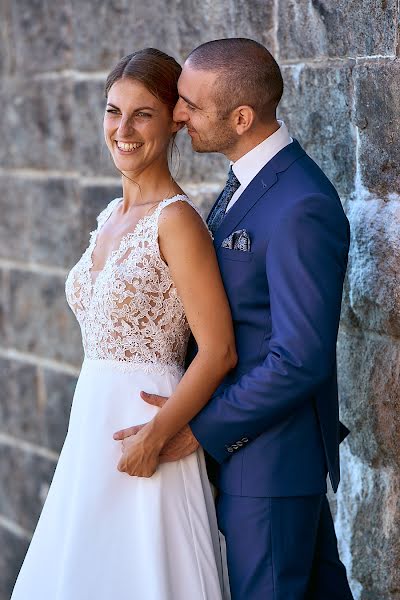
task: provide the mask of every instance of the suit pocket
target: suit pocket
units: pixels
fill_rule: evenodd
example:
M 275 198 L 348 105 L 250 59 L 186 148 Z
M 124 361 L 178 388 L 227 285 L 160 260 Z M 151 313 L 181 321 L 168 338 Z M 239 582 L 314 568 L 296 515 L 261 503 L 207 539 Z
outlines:
M 250 251 L 235 250 L 227 248 L 220 247 L 217 253 L 220 258 L 225 260 L 229 260 L 247 262 L 251 261 L 253 259 L 254 253 Z

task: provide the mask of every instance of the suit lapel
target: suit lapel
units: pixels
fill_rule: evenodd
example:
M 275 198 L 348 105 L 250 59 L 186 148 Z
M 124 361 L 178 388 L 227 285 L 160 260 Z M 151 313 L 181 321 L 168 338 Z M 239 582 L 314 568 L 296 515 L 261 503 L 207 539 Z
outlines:
M 220 226 L 215 233 L 214 238 L 214 245 L 216 249 L 221 245 L 223 240 L 230 234 L 247 213 L 259 200 L 278 180 L 277 173 L 284 171 L 296 160 L 306 154 L 296 139 L 293 142 L 284 148 L 264 166 L 247 187 L 232 207 L 227 213 Z
M 247 187 L 233 206 L 227 213 L 220 226 L 215 233 L 214 238 L 214 244 L 217 249 L 222 242 L 232 231 L 259 199 L 274 185 L 277 180 L 277 176 L 274 170 L 267 164 Z

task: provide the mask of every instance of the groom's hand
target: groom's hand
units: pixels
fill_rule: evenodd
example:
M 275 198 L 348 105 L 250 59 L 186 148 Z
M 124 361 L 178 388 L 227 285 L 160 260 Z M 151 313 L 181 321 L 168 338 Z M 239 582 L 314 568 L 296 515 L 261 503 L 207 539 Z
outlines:
M 193 453 L 199 448 L 199 444 L 188 425 L 181 429 L 163 448 L 160 454 L 160 463 L 173 462 L 183 458 Z M 161 408 L 169 398 L 153 394 L 149 394 L 145 392 L 141 392 L 141 396 L 143 400 L 152 405 Z

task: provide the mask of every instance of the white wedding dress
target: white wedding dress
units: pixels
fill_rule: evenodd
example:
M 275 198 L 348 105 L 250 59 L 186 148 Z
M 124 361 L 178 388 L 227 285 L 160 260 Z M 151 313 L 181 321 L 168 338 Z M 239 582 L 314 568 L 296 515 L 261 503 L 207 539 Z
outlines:
M 177 196 L 161 202 L 152 214 L 141 219 L 133 232 L 125 235 L 100 272 L 93 272 L 92 255 L 99 231 L 121 199 L 114 199 L 99 216 L 97 230 L 92 232 L 89 247 L 69 274 L 66 283 L 67 299 L 81 326 L 85 356 L 74 396 L 68 431 L 47 499 L 12 595 L 13 600 L 221 600 L 229 591 L 223 591 L 221 559 L 215 511 L 202 449 L 177 462 L 162 464 L 151 478 L 132 477 L 117 470 L 122 446 L 112 438 L 115 431 L 150 420 L 158 409 L 147 404 L 139 396 L 141 390 L 169 397 L 182 375 L 189 330 L 182 304 L 167 267 L 160 256 L 158 242 L 158 220 L 161 210 L 172 202 L 189 200 L 184 196 Z

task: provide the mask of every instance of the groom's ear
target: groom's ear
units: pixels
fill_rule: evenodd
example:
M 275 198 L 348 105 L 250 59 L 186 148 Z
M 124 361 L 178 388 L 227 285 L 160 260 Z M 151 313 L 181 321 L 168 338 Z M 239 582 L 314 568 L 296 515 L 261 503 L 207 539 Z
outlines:
M 242 135 L 248 131 L 252 126 L 254 122 L 255 118 L 255 114 L 254 110 L 251 106 L 243 105 L 236 108 L 233 112 L 234 126 L 238 135 Z

